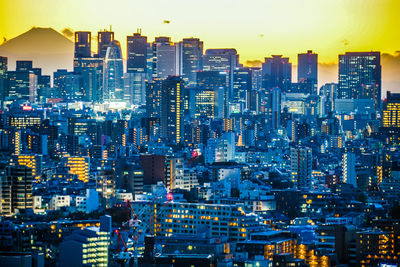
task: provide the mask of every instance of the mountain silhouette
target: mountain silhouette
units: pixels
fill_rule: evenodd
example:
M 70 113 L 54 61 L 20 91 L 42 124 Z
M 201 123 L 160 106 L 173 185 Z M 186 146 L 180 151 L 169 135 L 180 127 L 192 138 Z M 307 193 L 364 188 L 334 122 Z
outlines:
M 28 31 L 18 36 L 7 41 L 0 45 L 0 56 L 4 56 L 8 57 L 8 70 L 14 70 L 16 60 L 32 60 L 34 67 L 42 68 L 42 73 L 47 74 L 51 74 L 58 69 L 67 69 L 72 70 L 73 66 L 73 57 L 74 43 L 52 28 L 45 28 L 33 27 Z

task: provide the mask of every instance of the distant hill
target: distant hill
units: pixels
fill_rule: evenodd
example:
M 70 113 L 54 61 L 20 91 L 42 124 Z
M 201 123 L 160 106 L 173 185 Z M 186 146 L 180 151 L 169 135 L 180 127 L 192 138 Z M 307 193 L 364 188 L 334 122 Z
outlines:
M 67 38 L 62 35 L 62 34 L 51 28 L 43 28 L 33 27 L 28 31 L 12 39 L 11 39 L 0 45 L 0 56 L 4 56 L 8 57 L 8 70 L 14 70 L 16 60 L 33 60 L 33 66 L 41 68 L 44 74 L 52 74 L 57 69 L 63 69 L 61 68 L 72 70 L 73 66 L 73 58 L 74 44 Z

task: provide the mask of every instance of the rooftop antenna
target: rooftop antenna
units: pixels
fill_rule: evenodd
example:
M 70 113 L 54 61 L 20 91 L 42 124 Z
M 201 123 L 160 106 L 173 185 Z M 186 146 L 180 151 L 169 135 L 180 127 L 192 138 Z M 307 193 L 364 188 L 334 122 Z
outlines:
M 112 25 L 110 25 L 110 33 L 112 30 Z

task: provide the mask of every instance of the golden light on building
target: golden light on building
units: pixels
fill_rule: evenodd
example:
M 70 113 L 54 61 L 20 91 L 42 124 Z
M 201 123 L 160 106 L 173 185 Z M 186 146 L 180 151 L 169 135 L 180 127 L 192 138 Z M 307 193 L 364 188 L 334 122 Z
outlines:
M 68 157 L 66 162 L 66 166 L 69 167 L 70 171 L 68 171 L 72 174 L 73 174 L 77 175 L 78 179 L 82 181 L 87 182 L 89 179 L 89 157 Z

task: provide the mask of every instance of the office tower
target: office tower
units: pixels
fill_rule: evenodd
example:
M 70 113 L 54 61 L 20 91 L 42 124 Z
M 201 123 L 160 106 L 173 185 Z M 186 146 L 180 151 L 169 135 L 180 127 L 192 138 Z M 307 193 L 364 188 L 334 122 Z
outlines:
M 88 182 L 89 178 L 89 167 L 90 161 L 89 157 L 69 156 L 71 157 L 66 157 L 64 158 L 65 162 L 65 166 L 69 168 L 69 173 L 72 174 L 77 175 L 78 179 L 84 182 Z
M 375 105 L 375 109 L 379 109 L 381 104 L 381 63 L 380 52 L 347 52 L 343 55 L 339 55 L 339 74 L 338 97 L 340 99 L 373 99 Z
M 75 266 L 108 266 L 108 259 L 110 239 L 110 232 L 106 231 L 102 231 L 96 227 L 89 227 L 82 230 L 78 230 L 71 234 L 70 236 L 66 237 L 60 245 L 60 267 Z
M 147 36 L 142 36 L 140 32 L 134 34 L 131 36 L 127 36 L 127 73 L 146 73 L 147 69 Z
M 180 77 L 176 76 L 170 76 L 162 82 L 161 101 L 161 119 L 160 117 L 161 135 L 169 142 L 180 143 L 183 136 L 183 89 L 184 91 L 183 81 Z
M 33 69 L 33 62 L 28 60 L 17 60 L 16 63 L 16 71 L 29 71 Z
M 252 82 L 252 70 L 249 68 L 236 68 L 233 73 L 233 94 L 232 101 L 237 102 L 241 102 L 245 103 L 246 102 L 247 92 L 251 90 L 253 85 Z
M 8 88 L 6 96 L 6 99 L 11 100 L 24 100 L 32 102 L 35 102 L 37 95 L 37 77 L 32 70 L 18 70 L 14 71 L 7 71 L 8 83 Z
M 129 72 L 124 74 L 124 98 L 126 102 L 132 104 L 142 106 L 140 105 L 145 105 L 146 101 L 146 73 L 142 72 L 137 72 L 135 73 Z
M 304 83 L 306 87 L 306 91 L 307 91 L 312 94 L 316 94 L 317 93 L 318 79 L 318 54 L 313 53 L 312 50 L 308 50 L 307 53 L 298 54 L 298 83 Z
M 185 38 L 180 43 L 181 63 L 182 69 L 181 71 L 183 80 L 185 81 L 185 87 L 192 87 L 196 85 L 197 77 L 197 72 L 202 69 L 203 44 L 204 43 L 197 38 Z
M 74 58 L 74 71 L 73 75 L 77 75 L 79 88 L 76 99 L 89 102 L 92 101 L 96 102 L 101 101 L 103 96 L 101 91 L 103 80 L 103 58 L 98 58 L 91 57 L 87 58 Z
M 80 95 L 79 80 L 79 75 L 72 73 L 74 72 L 69 72 L 65 69 L 60 69 L 53 73 L 53 85 L 56 90 L 55 91 L 53 97 L 56 97 L 64 99 L 65 101 L 79 99 Z
M 227 117 L 228 115 L 228 98 L 227 93 L 228 95 L 227 86 L 227 73 L 223 72 L 215 71 L 201 71 L 197 73 L 197 88 L 202 90 L 206 90 L 221 91 L 218 89 L 222 88 L 224 93 L 223 96 L 223 117 Z M 220 99 L 218 99 L 218 103 L 222 103 Z
M 6 95 L 7 95 L 7 79 L 8 63 L 8 59 L 9 58 L 0 56 L 0 101 L 2 101 L 4 100 Z
M 123 67 L 122 53 L 121 52 L 120 43 L 115 40 L 109 44 L 104 62 L 103 83 L 103 96 L 104 100 L 109 101 L 117 100 L 122 101 L 124 98 Z
M 262 70 L 263 88 L 267 90 L 277 87 L 281 89 L 282 93 L 290 92 L 291 87 L 292 69 L 292 65 L 289 61 L 289 58 L 283 58 L 282 55 L 273 55 L 269 58 L 265 58 L 265 62 L 262 65 Z
M 178 47 L 171 42 L 170 37 L 156 37 L 154 42 L 152 43 L 153 57 L 153 78 L 165 78 L 170 75 L 177 75 L 179 67 L 178 64 Z
M 239 66 L 239 56 L 235 49 L 207 49 L 203 58 L 203 71 L 211 71 L 226 72 L 227 74 L 226 78 L 227 78 L 226 86 L 228 102 L 233 96 L 233 70 Z
M 146 117 L 149 118 L 160 118 L 161 116 L 161 93 L 162 89 L 163 79 L 154 79 L 151 81 L 146 83 Z
M 342 160 L 342 182 L 350 184 L 357 188 L 357 183 L 356 164 L 356 159 L 355 154 L 351 152 L 346 152 L 348 153 L 343 153 Z
M 311 149 L 307 148 L 291 148 L 290 154 L 291 158 L 291 176 L 292 182 L 296 184 L 298 189 L 311 189 L 312 185 L 312 153 Z
M 393 127 L 399 128 L 400 126 L 400 94 L 396 93 L 392 93 L 388 90 L 387 95 L 386 102 L 384 102 L 383 111 L 382 126 L 386 128 Z
M 147 61 L 148 51 L 147 36 L 142 36 L 140 30 L 131 36 L 127 36 L 127 73 L 125 83 L 126 89 L 131 91 L 130 98 L 131 104 L 142 105 L 146 102 L 145 101 L 146 79 L 152 76 L 148 76 Z
M 86 58 L 91 57 L 91 32 L 77 31 L 79 32 L 75 32 L 75 49 L 74 58 Z
M 319 93 L 320 96 L 325 98 L 325 109 L 326 113 L 333 112 L 334 110 L 335 104 L 335 100 L 337 97 L 337 90 L 338 84 L 334 83 L 328 83 L 322 86 L 321 87 Z
M 6 169 L 6 173 L 2 176 L 1 181 L 1 197 L 2 195 L 1 211 L 3 215 L 11 215 L 19 211 L 27 209 L 31 209 L 33 205 L 32 188 L 33 179 L 32 176 L 32 169 L 25 166 L 15 165 L 17 166 L 8 166 Z
M 217 118 L 222 119 L 224 112 L 224 87 L 215 87 L 213 88 L 200 88 L 192 89 L 190 93 L 191 95 L 192 108 L 190 109 L 191 113 L 191 117 L 197 118 L 201 117 L 206 118 L 216 119 Z
M 105 31 L 99 31 L 97 37 L 98 48 L 97 49 L 97 56 L 100 58 L 105 58 L 108 46 L 113 40 L 114 42 L 114 33 L 115 32 L 103 30 Z

